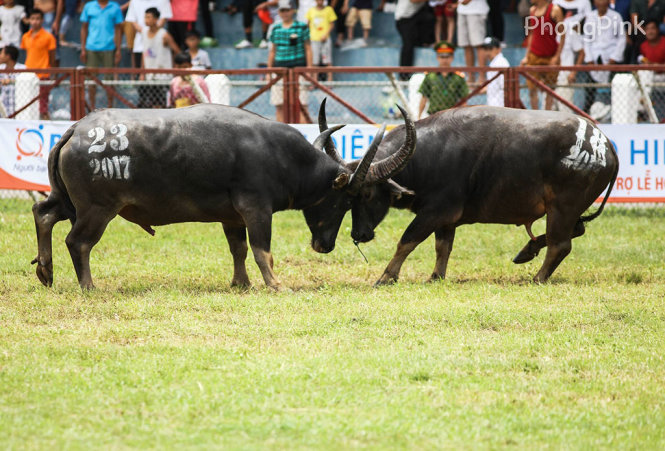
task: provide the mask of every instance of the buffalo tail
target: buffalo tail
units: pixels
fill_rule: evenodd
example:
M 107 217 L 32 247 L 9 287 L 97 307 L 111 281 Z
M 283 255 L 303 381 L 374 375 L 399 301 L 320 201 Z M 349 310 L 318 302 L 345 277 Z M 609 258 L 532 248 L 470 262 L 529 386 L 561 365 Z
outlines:
M 619 161 L 618 154 L 613 144 L 608 139 L 608 142 L 616 158 L 617 162 L 616 168 L 612 179 L 610 183 L 605 196 L 600 206 L 597 211 L 587 216 L 580 217 L 581 222 L 587 222 L 591 221 L 596 218 L 601 214 L 608 199 L 610 195 L 618 175 L 619 167 Z
M 69 140 L 73 135 L 76 125 L 76 123 L 70 127 L 52 149 L 49 155 L 48 162 L 48 174 L 51 187 L 51 196 L 60 200 L 67 213 L 68 219 L 75 219 L 76 211 L 74 206 L 67 192 L 67 190 L 60 175 L 59 168 L 60 152 L 62 148 Z

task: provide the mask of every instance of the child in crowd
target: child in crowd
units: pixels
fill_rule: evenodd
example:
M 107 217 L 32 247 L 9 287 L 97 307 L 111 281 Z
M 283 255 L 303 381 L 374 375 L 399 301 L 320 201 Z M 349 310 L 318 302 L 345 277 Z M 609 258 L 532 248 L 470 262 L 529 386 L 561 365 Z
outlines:
M 20 5 L 16 5 L 14 0 L 5 0 L 3 5 L 0 8 L 0 45 L 4 46 L 11 45 L 17 47 L 20 45 L 21 37 L 21 22 L 27 23 L 26 12 L 24 6 Z
M 15 110 L 15 84 L 16 73 L 0 73 L 0 83 L 2 86 L 0 93 L 0 100 L 5 111 L 3 117 L 7 117 L 13 114 Z M 0 52 L 0 69 L 10 71 L 14 69 L 25 69 L 26 65 L 17 62 L 19 53 L 17 48 L 12 45 L 6 45 Z
M 332 7 L 324 5 L 324 0 L 316 0 L 316 6 L 307 11 L 306 18 L 309 26 L 312 52 L 312 64 L 325 67 L 332 66 L 332 44 L 331 33 L 334 27 L 334 22 L 338 19 Z M 332 81 L 332 73 L 328 73 L 328 81 Z
M 359 42 L 360 46 L 366 47 L 372 25 L 372 0 L 345 0 L 345 2 L 342 10 L 343 14 L 347 14 L 346 19 L 347 35 L 347 39 L 349 42 L 353 40 L 353 34 L 356 23 L 357 23 L 359 19 L 362 27 L 362 41 Z
M 168 96 L 168 107 L 180 108 L 200 103 L 210 103 L 210 96 L 208 87 L 203 77 L 193 74 L 191 75 L 177 76 L 171 81 Z M 192 64 L 190 54 L 185 51 L 175 56 L 175 68 L 180 69 L 192 69 Z
M 145 27 L 141 30 L 143 46 L 142 63 L 142 68 L 149 69 L 171 69 L 173 59 L 172 55 L 180 53 L 180 50 L 171 36 L 165 29 L 158 26 L 160 11 L 156 8 L 152 7 L 145 10 Z M 163 108 L 165 104 L 165 97 L 168 87 L 160 85 L 143 86 L 143 96 L 141 96 L 141 90 L 139 90 L 139 103 L 141 107 Z M 146 74 L 146 80 L 170 80 L 171 76 L 168 74 Z
M 502 52 L 501 43 L 497 38 L 491 37 L 486 37 L 483 43 L 484 54 L 488 61 L 488 66 L 494 68 L 506 68 L 511 66 Z M 504 79 L 503 75 L 499 75 L 499 77 L 490 83 L 486 88 L 487 98 L 487 105 L 504 107 Z M 497 73 L 493 71 L 487 71 L 487 78 L 491 80 Z
M 185 43 L 187 47 L 187 51 L 190 56 L 192 67 L 196 69 L 211 69 L 212 67 L 211 61 L 207 52 L 199 48 L 201 37 L 198 31 L 193 29 L 186 33 Z
M 451 108 L 468 95 L 468 86 L 462 74 L 455 72 L 430 72 L 425 77 L 419 89 L 419 93 L 423 96 L 420 103 L 418 117 L 422 119 L 425 108 L 429 100 L 429 106 L 426 112 L 430 115 L 446 109 Z M 444 68 L 450 68 L 452 63 L 454 54 L 454 45 L 446 41 L 442 41 L 435 44 L 434 49 L 436 53 L 439 67 Z

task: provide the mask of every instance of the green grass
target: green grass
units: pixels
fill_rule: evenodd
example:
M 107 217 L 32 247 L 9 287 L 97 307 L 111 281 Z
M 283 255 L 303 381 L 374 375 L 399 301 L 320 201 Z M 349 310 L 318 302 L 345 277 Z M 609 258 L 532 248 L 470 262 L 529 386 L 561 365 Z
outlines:
M 36 254 L 36 241 L 29 201 L 1 200 L 0 205 L 0 449 L 91 448 L 349 448 L 594 448 L 663 449 L 665 445 L 665 239 L 665 210 L 609 210 L 588 226 L 586 235 L 575 240 L 572 252 L 546 285 L 530 283 L 545 254 L 520 267 L 510 261 L 528 238 L 522 227 L 491 225 L 465 226 L 458 231 L 446 282 L 424 283 L 434 266 L 434 242 L 428 239 L 406 260 L 399 284 L 378 289 L 370 288 L 392 255 L 396 242 L 412 216 L 395 210 L 377 230 L 376 240 L 361 247 L 370 261 L 366 264 L 351 242 L 347 216 L 334 253 L 319 256 L 309 248 L 309 233 L 300 212 L 276 214 L 272 229 L 276 273 L 291 292 L 274 293 L 266 289 L 251 256 L 247 267 L 255 287 L 246 293 L 230 289 L 231 259 L 220 224 L 184 224 L 158 228 L 156 238 L 118 217 L 93 251 L 91 264 L 97 291 L 81 293 L 64 241 L 70 223 L 57 224 L 54 234 L 55 287 L 42 288 L 29 262 Z M 543 233 L 544 224 L 540 221 L 533 232 Z

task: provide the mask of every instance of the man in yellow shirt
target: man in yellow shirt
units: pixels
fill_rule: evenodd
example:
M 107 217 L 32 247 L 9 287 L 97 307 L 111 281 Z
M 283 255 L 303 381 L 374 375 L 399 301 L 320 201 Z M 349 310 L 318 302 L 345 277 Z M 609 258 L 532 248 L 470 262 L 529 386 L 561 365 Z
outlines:
M 324 5 L 324 0 L 316 0 L 316 6 L 308 10 L 306 16 L 310 30 L 310 35 L 312 51 L 312 64 L 324 67 L 328 67 L 332 65 L 332 43 L 330 35 L 337 17 L 332 7 Z M 332 73 L 327 74 L 328 81 L 332 81 Z

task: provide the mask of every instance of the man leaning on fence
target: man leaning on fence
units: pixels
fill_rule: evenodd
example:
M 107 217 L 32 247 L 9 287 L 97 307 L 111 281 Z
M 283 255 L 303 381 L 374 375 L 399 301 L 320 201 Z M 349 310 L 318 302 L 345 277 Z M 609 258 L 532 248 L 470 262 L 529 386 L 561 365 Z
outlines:
M 17 73 L 0 73 L 0 84 L 1 84 L 0 99 L 5 112 L 1 111 L 0 117 L 7 117 L 12 115 L 15 110 L 15 80 Z M 12 45 L 6 45 L 0 52 L 0 69 L 10 71 L 16 69 L 25 69 L 26 65 L 17 62 L 19 53 L 17 48 Z
M 462 74 L 455 72 L 448 72 L 442 73 L 437 71 L 428 73 L 420 86 L 419 91 L 423 96 L 420 103 L 418 117 L 423 118 L 422 114 L 428 101 L 429 101 L 429 106 L 426 112 L 431 115 L 439 111 L 451 108 L 468 95 L 468 86 Z M 452 63 L 454 52 L 454 46 L 450 43 L 446 41 L 441 41 L 434 46 L 439 67 L 444 68 L 449 68 Z
M 53 67 L 55 63 L 56 40 L 54 36 L 42 27 L 44 20 L 44 13 L 38 9 L 33 9 L 29 16 L 30 30 L 23 35 L 21 42 L 21 48 L 26 50 L 26 57 L 25 64 L 28 69 L 47 69 Z M 51 87 L 40 84 L 39 93 L 39 105 L 40 119 L 49 119 L 48 106 L 48 99 Z M 49 73 L 42 73 L 37 75 L 41 81 L 49 78 Z
M 109 68 L 119 65 L 121 58 L 121 46 L 122 32 L 121 25 L 124 21 L 120 7 L 115 1 L 103 0 L 94 0 L 85 4 L 80 18 L 81 24 L 81 40 L 82 46 L 80 59 L 87 67 L 96 68 Z M 89 89 L 89 99 L 92 109 L 95 108 L 96 87 L 92 85 Z M 108 98 L 108 106 L 112 107 L 112 99 Z M 107 80 L 111 77 L 105 76 Z

